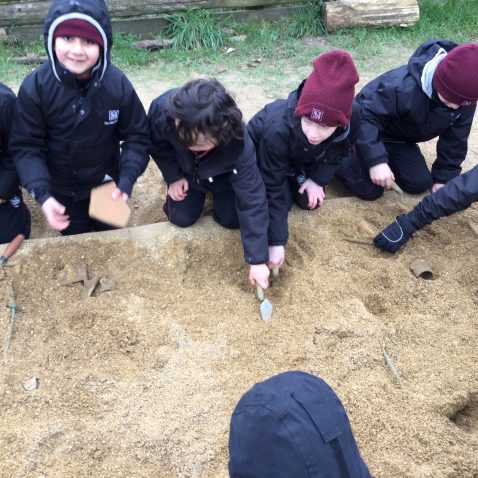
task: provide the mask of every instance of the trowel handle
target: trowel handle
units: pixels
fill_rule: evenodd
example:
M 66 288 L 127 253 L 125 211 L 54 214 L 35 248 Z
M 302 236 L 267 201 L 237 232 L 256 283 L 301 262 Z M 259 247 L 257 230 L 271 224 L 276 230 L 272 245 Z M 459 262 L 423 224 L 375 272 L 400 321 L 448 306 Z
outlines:
M 403 190 L 399 187 L 395 181 L 392 181 L 391 184 L 391 189 L 397 193 L 397 194 L 402 195 L 404 194 Z
M 279 267 L 277 266 L 272 269 L 272 274 L 274 278 L 277 278 L 279 274 Z
M 265 299 L 265 294 L 263 289 L 260 285 L 256 285 L 256 290 L 258 299 L 262 301 Z

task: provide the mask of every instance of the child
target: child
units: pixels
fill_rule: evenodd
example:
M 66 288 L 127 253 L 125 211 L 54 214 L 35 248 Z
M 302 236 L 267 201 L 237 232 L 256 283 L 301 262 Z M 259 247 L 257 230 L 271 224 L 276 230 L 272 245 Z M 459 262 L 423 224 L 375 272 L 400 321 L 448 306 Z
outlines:
M 8 140 L 15 100 L 15 95 L 9 88 L 0 83 L 0 244 L 9 243 L 0 257 L 0 265 L 3 265 L 8 259 L 20 246 L 25 238 L 29 238 L 31 220 L 29 210 L 23 201 L 21 190 L 20 191 L 18 177 L 12 161 L 8 146 Z
M 254 147 L 242 121 L 242 114 L 231 97 L 216 79 L 200 79 L 189 82 L 181 88 L 169 90 L 154 100 L 148 113 L 153 149 L 152 156 L 161 171 L 168 188 L 167 197 L 163 208 L 170 222 L 181 227 L 187 227 L 195 223 L 200 216 L 205 202 L 206 192 L 213 192 L 213 219 L 225 228 L 240 228 L 246 261 L 250 264 L 249 279 L 252 285 L 256 284 L 264 288 L 268 287 L 269 270 L 266 264 L 268 260 L 267 239 L 268 215 L 264 185 L 257 167 Z
M 430 188 L 434 192 L 459 174 L 467 152 L 467 143 L 478 97 L 478 44 L 464 44 L 459 46 L 446 39 L 428 40 L 416 50 L 407 64 L 385 73 L 366 85 L 356 97 L 361 107 L 361 132 L 357 142 L 356 155 L 352 155 L 344 162 L 339 174 L 344 185 L 362 199 L 372 200 L 382 196 L 384 188 L 390 188 L 393 180 L 406 192 L 413 194 L 421 193 Z M 417 143 L 430 140 L 438 137 L 436 159 L 430 172 Z
M 148 161 L 149 139 L 145 111 L 131 84 L 122 72 L 110 63 L 112 36 L 111 24 L 105 3 L 101 0 L 54 0 L 45 20 L 44 40 L 49 60 L 26 77 L 20 88 L 12 129 L 10 145 L 22 183 L 40 204 L 50 226 L 64 235 L 111 229 L 108 225 L 91 219 L 88 214 L 90 190 L 112 179 L 118 184 L 113 193 L 114 199 L 127 201 L 137 178 L 144 170 Z
M 292 204 L 292 199 L 303 209 L 314 209 L 323 204 L 325 197 L 325 187 L 332 180 L 343 158 L 347 155 L 358 134 L 359 118 L 357 108 L 352 106 L 354 95 L 354 86 L 359 80 L 358 74 L 350 55 L 342 51 L 328 51 L 314 60 L 312 73 L 296 90 L 291 92 L 287 100 L 277 100 L 267 105 L 252 118 L 248 125 L 248 130 L 256 146 L 258 162 L 267 190 L 270 221 L 268 234 L 269 254 L 269 268 L 274 269 L 283 265 L 285 257 L 284 247 L 288 238 L 288 213 Z
M 282 373 L 257 384 L 242 397 L 232 414 L 229 441 L 229 472 L 231 478 L 264 478 L 268 477 L 281 478 L 372 478 L 361 456 L 345 410 L 340 400 L 332 389 L 321 379 L 304 372 L 292 371 Z
M 478 166 L 475 166 L 473 169 L 447 182 L 444 187 L 425 197 L 412 211 L 407 214 L 398 216 L 395 222 L 389 225 L 374 238 L 374 243 L 376 247 L 388 252 L 394 253 L 411 238 L 416 231 L 438 219 L 466 209 L 474 202 L 478 201 Z

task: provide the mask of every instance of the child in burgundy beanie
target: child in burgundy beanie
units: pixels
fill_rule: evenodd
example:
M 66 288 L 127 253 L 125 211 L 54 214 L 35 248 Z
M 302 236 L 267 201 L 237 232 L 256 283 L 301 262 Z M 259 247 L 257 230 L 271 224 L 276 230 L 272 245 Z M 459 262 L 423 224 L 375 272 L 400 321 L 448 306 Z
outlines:
M 149 159 L 150 142 L 146 113 L 133 87 L 122 71 L 110 63 L 110 52 L 112 44 L 112 29 L 108 11 L 104 0 L 54 0 L 45 19 L 44 43 L 50 59 L 27 76 L 20 87 L 11 133 L 10 147 L 22 184 L 39 203 L 51 228 L 67 235 L 112 229 L 110 225 L 89 217 L 90 192 L 94 188 L 113 179 L 117 183 L 112 195 L 114 200 L 127 201 L 131 194 L 134 184 L 145 168 Z
M 335 50 L 324 53 L 313 61 L 313 70 L 307 79 L 285 99 L 279 99 L 267 105 L 252 118 L 248 125 L 248 131 L 255 144 L 258 162 L 267 190 L 270 223 L 268 232 L 269 252 L 269 268 L 275 268 L 283 266 L 285 255 L 284 247 L 288 238 L 288 213 L 294 201 L 301 209 L 312 210 L 323 204 L 325 197 L 325 188 L 333 178 L 344 157 L 348 156 L 358 134 L 359 121 L 359 108 L 353 105 L 356 84 L 359 77 L 351 56 L 347 52 Z
M 406 193 L 417 194 L 429 190 L 435 192 L 461 173 L 461 165 L 466 156 L 468 139 L 478 99 L 478 44 L 468 44 L 458 45 L 446 39 L 431 39 L 419 46 L 406 65 L 384 73 L 366 85 L 355 99 L 361 105 L 361 126 L 355 154 L 345 160 L 338 174 L 344 185 L 361 198 L 371 200 L 382 195 L 384 188 L 390 188 L 394 180 Z M 437 137 L 436 157 L 430 171 L 417 143 L 428 141 Z

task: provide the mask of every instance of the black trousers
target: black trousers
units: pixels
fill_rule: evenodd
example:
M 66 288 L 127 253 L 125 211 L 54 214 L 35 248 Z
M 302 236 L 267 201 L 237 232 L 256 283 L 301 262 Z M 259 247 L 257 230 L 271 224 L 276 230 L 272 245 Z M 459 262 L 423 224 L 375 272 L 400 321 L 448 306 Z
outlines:
M 289 211 L 292 206 L 292 201 L 298 205 L 302 209 L 306 210 L 310 210 L 308 203 L 309 198 L 306 190 L 303 194 L 299 194 L 299 190 L 303 183 L 307 179 L 306 174 L 302 171 L 295 171 L 293 175 L 288 177 L 289 184 L 291 193 L 291 198 L 289 201 Z M 312 209 L 316 209 L 319 207 L 318 205 Z
M 88 198 L 82 200 L 76 201 L 67 196 L 55 195 L 55 199 L 60 203 L 65 206 L 66 210 L 65 214 L 69 216 L 70 225 L 60 233 L 65 236 L 91 232 L 103 231 L 116 229 L 115 227 L 104 223 L 90 217 L 88 212 L 89 208 L 90 199 Z
M 200 218 L 205 203 L 206 193 L 190 186 L 185 199 L 181 201 L 174 201 L 171 197 L 167 196 L 163 209 L 170 222 L 179 227 L 188 227 L 194 224 Z M 235 195 L 233 190 L 229 189 L 221 192 L 213 192 L 213 217 L 216 222 L 223 227 L 230 229 L 235 229 L 239 227 L 239 222 L 235 202 Z
M 22 234 L 27 239 L 29 239 L 31 227 L 31 217 L 29 209 L 23 201 L 22 193 L 20 189 L 19 189 L 18 193 L 2 204 L 0 204 L 0 244 L 8 243 L 14 239 L 17 235 Z
M 418 145 L 414 143 L 399 143 L 383 142 L 388 154 L 388 164 L 395 176 L 396 183 L 406 192 L 410 194 L 419 194 L 431 188 L 433 181 L 424 157 Z M 367 200 L 375 200 L 383 194 L 383 188 L 371 182 L 368 168 L 364 164 L 357 153 L 354 150 L 343 162 L 336 175 L 347 189 L 360 198 Z

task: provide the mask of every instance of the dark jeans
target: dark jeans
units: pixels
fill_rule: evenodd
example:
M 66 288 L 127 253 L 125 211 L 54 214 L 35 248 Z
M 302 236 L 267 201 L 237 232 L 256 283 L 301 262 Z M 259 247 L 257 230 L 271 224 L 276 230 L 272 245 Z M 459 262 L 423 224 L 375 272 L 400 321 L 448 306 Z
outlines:
M 388 164 L 395 176 L 396 183 L 406 192 L 410 194 L 418 194 L 424 192 L 432 186 L 433 182 L 432 178 L 424 157 L 416 143 L 399 143 L 383 142 L 388 154 Z M 383 188 L 372 183 L 370 179 L 369 170 L 361 160 L 358 154 L 354 151 L 343 162 L 336 175 L 340 180 L 344 186 L 361 199 L 370 200 L 378 199 L 383 193 Z
M 184 200 L 180 201 L 175 201 L 168 195 L 164 204 L 163 209 L 170 222 L 179 227 L 188 227 L 194 224 L 200 218 L 205 203 L 206 193 L 202 191 L 190 187 Z M 239 222 L 235 202 L 235 195 L 232 189 L 213 194 L 213 217 L 216 222 L 223 227 L 230 229 L 235 229 L 239 227 Z
M 89 207 L 90 199 L 88 198 L 82 200 L 76 201 L 67 196 L 55 195 L 54 198 L 66 208 L 65 214 L 69 216 L 70 225 L 60 233 L 65 236 L 91 232 L 103 231 L 116 229 L 115 227 L 94 219 L 89 216 Z

